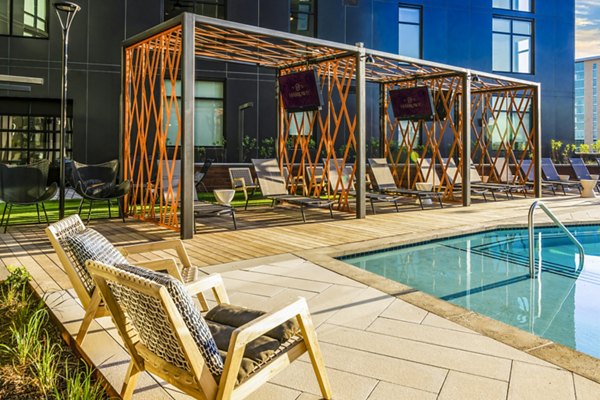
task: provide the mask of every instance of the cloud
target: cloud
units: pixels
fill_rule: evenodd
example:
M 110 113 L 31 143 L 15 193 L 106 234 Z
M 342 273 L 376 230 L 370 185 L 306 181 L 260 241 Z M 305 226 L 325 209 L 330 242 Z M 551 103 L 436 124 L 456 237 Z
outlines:
M 583 27 L 592 26 L 596 26 L 598 25 L 600 21 L 592 19 L 586 18 L 576 18 L 575 24 L 578 29 Z
M 576 32 L 576 58 L 580 58 L 594 56 L 600 54 L 600 27 L 595 27 L 597 28 L 579 29 Z

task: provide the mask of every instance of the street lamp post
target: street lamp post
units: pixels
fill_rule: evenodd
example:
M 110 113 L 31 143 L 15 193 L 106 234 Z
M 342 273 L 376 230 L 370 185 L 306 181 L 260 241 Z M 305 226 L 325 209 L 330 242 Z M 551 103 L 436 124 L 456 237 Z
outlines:
M 68 40 L 69 30 L 76 13 L 82 8 L 73 2 L 56 2 L 54 5 L 62 30 L 63 47 L 62 52 L 62 62 L 61 66 L 62 70 L 61 91 L 61 120 L 59 147 L 60 152 L 59 155 L 59 219 L 64 219 L 65 197 L 65 135 L 67 120 L 67 80 Z

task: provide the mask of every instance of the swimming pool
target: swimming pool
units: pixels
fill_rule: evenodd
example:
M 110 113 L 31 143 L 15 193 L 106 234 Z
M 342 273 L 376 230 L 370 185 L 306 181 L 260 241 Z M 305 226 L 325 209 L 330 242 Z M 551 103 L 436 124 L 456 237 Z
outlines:
M 541 264 L 541 272 L 535 280 L 529 278 L 527 229 L 497 230 L 398 248 L 340 258 L 344 262 L 404 284 L 455 304 L 596 357 L 600 357 L 600 272 L 600 225 L 568 227 L 585 248 L 584 267 L 579 268 L 579 255 L 577 249 L 558 228 L 536 228 L 536 237 L 541 245 L 536 251 L 536 269 Z

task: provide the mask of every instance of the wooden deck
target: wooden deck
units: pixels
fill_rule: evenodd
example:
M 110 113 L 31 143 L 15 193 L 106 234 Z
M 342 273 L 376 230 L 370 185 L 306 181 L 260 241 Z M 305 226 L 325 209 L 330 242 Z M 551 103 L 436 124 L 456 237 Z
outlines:
M 390 308 L 407 309 L 412 306 L 367 285 L 335 274 L 319 265 L 319 260 L 330 256 L 469 232 L 496 226 L 525 225 L 531 199 L 479 203 L 467 208 L 456 206 L 418 210 L 414 205 L 399 213 L 389 206 L 378 206 L 377 213 L 359 221 L 351 215 L 337 212 L 333 220 L 322 210 L 307 210 L 308 223 L 302 223 L 299 211 L 295 208 L 238 210 L 238 230 L 233 230 L 230 218 L 206 218 L 198 226 L 199 234 L 185 244 L 194 263 L 208 271 L 222 271 L 235 300 L 245 305 L 264 308 L 292 295 L 300 294 L 308 298 L 311 312 L 315 313 L 320 336 L 325 343 L 326 363 L 331 370 L 334 391 L 351 394 L 336 398 L 383 399 L 396 386 L 420 398 L 459 398 L 462 386 L 486 395 L 478 398 L 600 398 L 600 385 L 533 357 L 487 338 L 494 348 L 501 345 L 508 355 L 489 355 L 510 361 L 512 368 L 498 375 L 464 369 L 459 364 L 403 354 L 384 360 L 379 352 L 386 352 L 365 343 L 351 344 L 352 334 L 368 342 L 374 326 L 369 322 L 356 332 L 347 331 L 349 317 L 355 325 L 357 320 L 347 316 L 360 311 L 362 321 L 402 321 L 393 329 L 402 329 L 408 318 L 391 316 Z M 40 225 L 9 228 L 8 234 L 0 234 L 0 277 L 6 274 L 6 265 L 24 265 L 31 272 L 38 292 L 46 295 L 53 310 L 69 332 L 76 332 L 82 313 L 73 298 L 70 284 Z M 83 349 L 112 384 L 118 388 L 126 366 L 127 356 L 119 345 L 110 321 L 106 319 L 84 343 Z M 139 221 L 97 220 L 90 225 L 118 245 L 160 240 L 179 235 L 175 232 Z M 435 368 L 435 379 L 417 387 L 408 383 L 399 375 L 396 380 L 382 371 L 374 376 L 341 360 L 345 357 L 366 357 L 368 362 L 408 362 Z M 429 344 L 479 356 L 488 353 L 485 349 L 446 343 L 443 335 L 463 335 L 485 341 L 478 334 L 422 310 L 410 308 L 409 315 L 423 314 L 410 329 L 439 330 Z M 586 199 L 570 196 L 557 196 L 543 200 L 562 221 L 581 223 L 600 222 L 600 199 Z M 314 399 L 314 388 L 291 378 L 290 384 L 280 378 L 252 398 Z M 181 394 L 149 379 L 141 382 L 140 398 L 180 398 Z M 571 388 L 564 392 L 540 388 L 538 395 L 532 388 L 570 381 Z M 532 384 L 523 377 L 537 367 L 546 369 L 538 383 Z M 108 350 L 99 353 L 95 342 L 115 349 L 110 362 L 103 358 Z M 381 333 L 395 343 L 399 334 L 381 326 Z M 290 368 L 304 376 L 309 365 L 301 361 L 299 366 Z M 496 394 L 488 397 L 485 388 L 492 382 Z M 540 212 L 536 219 L 541 223 L 549 220 Z M 409 340 L 423 341 L 416 332 Z M 523 369 L 523 376 L 515 376 L 519 368 Z M 372 300 L 372 305 L 363 307 L 366 300 Z M 336 345 L 338 339 L 351 342 Z M 353 381 L 351 389 L 342 387 Z M 292 266 L 287 273 L 285 265 Z

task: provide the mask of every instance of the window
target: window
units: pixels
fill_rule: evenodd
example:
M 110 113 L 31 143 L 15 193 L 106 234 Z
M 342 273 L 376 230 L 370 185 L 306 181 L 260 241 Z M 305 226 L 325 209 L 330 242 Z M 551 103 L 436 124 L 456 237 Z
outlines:
M 494 8 L 510 10 L 516 11 L 527 12 L 532 12 L 532 0 L 493 0 L 493 6 Z
M 48 38 L 48 28 L 47 24 L 48 16 L 48 0 L 0 0 L 0 34 L 7 35 L 25 37 L 44 38 Z
M 422 58 L 422 49 L 421 8 L 419 7 L 400 5 L 398 18 L 399 24 L 399 44 L 398 51 L 400 55 L 416 58 Z
M 312 37 L 316 37 L 316 0 L 291 0 L 290 17 L 290 32 L 293 33 Z
M 195 108 L 194 131 L 195 129 L 194 141 L 195 147 L 224 147 L 224 141 L 223 115 L 224 109 L 224 83 L 216 81 L 195 81 Z M 176 140 L 179 129 L 174 107 L 171 111 L 170 120 L 167 132 L 167 145 L 174 145 Z M 180 110 L 181 105 L 181 81 L 176 81 L 176 94 Z M 171 96 L 172 90 L 169 82 L 165 82 L 167 99 Z
M 597 64 L 594 63 L 592 66 L 592 96 L 593 102 L 592 107 L 593 111 L 592 116 L 592 123 L 593 125 L 592 136 L 594 142 L 598 139 L 598 111 L 597 113 L 598 105 L 598 97 L 597 74 Z
M 500 72 L 525 73 L 532 73 L 532 62 L 533 58 L 532 39 L 532 21 L 503 18 L 493 18 L 493 70 Z
M 47 159 L 53 161 L 58 160 L 59 156 L 60 124 L 60 101 L 53 100 L 13 98 L 3 98 L 0 102 L 0 109 L 4 111 L 0 112 L 0 162 L 15 164 L 26 164 L 42 159 Z M 71 158 L 72 150 L 72 119 L 70 115 L 73 106 L 69 102 L 67 126 L 65 133 L 65 140 L 66 156 Z
M 225 19 L 226 15 L 226 0 L 164 0 L 164 8 L 165 20 L 172 18 L 184 12 L 188 12 L 210 17 L 222 19 Z
M 584 62 L 579 62 L 575 64 L 575 140 L 582 141 L 582 143 L 585 139 L 584 122 L 585 118 L 584 105 Z

